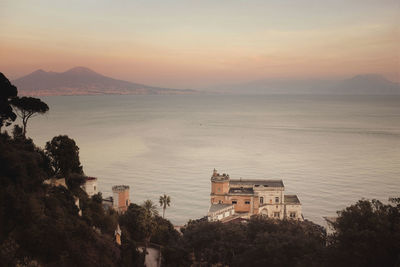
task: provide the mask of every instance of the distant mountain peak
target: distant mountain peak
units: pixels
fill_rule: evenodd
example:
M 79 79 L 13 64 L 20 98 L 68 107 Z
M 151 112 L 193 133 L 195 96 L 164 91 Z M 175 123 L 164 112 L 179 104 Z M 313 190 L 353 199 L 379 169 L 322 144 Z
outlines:
M 41 74 L 48 73 L 42 69 L 39 69 L 35 71 L 30 74 Z
M 86 67 L 81 66 L 77 66 L 77 67 L 72 68 L 64 72 L 64 73 L 73 74 L 99 74 L 94 71 Z
M 373 73 L 368 73 L 364 74 L 359 74 L 343 80 L 336 79 L 332 80 L 314 79 L 293 80 L 289 79 L 268 79 L 245 83 L 221 87 L 220 91 L 248 94 L 329 94 L 336 95 L 340 94 L 345 95 L 400 95 L 400 84 L 389 80 L 384 75 Z
M 192 90 L 184 90 L 164 88 L 155 87 L 116 79 L 102 75 L 86 67 L 79 66 L 70 69 L 64 72 L 47 72 L 40 69 L 28 75 L 22 77 L 13 81 L 13 84 L 17 86 L 20 93 L 24 95 L 40 96 L 41 95 L 94 95 L 117 94 L 129 95 L 130 94 L 139 94 L 143 95 L 148 94 L 192 94 L 196 92 Z

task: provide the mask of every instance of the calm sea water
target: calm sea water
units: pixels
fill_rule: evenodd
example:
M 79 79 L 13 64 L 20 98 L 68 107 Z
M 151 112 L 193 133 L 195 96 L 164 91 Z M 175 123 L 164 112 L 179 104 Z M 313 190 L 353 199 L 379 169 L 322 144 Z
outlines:
M 362 198 L 385 200 L 389 197 L 400 196 L 400 97 L 352 96 L 203 96 L 93 96 L 47 97 L 42 98 L 51 106 L 48 115 L 33 118 L 29 125 L 28 134 L 41 147 L 55 135 L 66 134 L 75 140 L 80 148 L 80 154 L 85 173 L 99 178 L 99 187 L 105 197 L 111 194 L 112 185 L 129 184 L 132 201 L 139 204 L 148 198 L 157 203 L 160 195 L 165 193 L 171 196 L 173 202 L 166 212 L 166 217 L 176 224 L 184 224 L 189 219 L 205 216 L 209 207 L 210 177 L 214 167 L 221 172 L 229 173 L 232 178 L 271 179 L 283 179 L 287 193 L 296 193 L 302 202 L 304 217 L 322 224 L 322 216 L 334 216 L 336 212 Z

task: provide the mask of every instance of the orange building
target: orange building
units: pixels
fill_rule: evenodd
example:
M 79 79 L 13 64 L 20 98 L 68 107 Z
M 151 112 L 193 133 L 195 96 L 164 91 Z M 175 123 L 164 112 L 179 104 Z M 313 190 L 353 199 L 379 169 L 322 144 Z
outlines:
M 302 220 L 301 204 L 296 195 L 284 195 L 284 185 L 282 180 L 259 180 L 237 179 L 230 179 L 229 174 L 220 174 L 214 169 L 211 179 L 211 195 L 210 193 L 211 206 L 215 209 L 215 204 L 233 205 L 235 213 L 246 215 L 262 214 L 266 216 L 280 219 L 287 218 Z
M 129 186 L 125 185 L 117 185 L 112 187 L 113 195 L 113 208 L 117 211 L 121 213 L 125 212 L 130 204 L 129 191 Z
M 120 228 L 119 224 L 117 224 L 117 229 L 116 229 L 114 234 L 115 236 L 115 242 L 119 245 L 121 245 L 121 240 L 122 232 Z

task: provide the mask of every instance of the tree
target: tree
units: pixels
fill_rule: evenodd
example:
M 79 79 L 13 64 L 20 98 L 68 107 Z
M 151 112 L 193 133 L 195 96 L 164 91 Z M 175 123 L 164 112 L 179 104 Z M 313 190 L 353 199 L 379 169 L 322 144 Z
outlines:
M 170 206 L 170 201 L 171 203 L 170 197 L 165 194 L 162 196 L 160 196 L 159 201 L 161 207 L 162 205 L 163 209 L 163 215 L 162 217 L 164 218 L 166 208 L 168 207 L 166 206 Z
M 144 252 L 145 256 L 147 253 L 147 248 L 150 242 L 151 237 L 155 231 L 157 226 L 156 224 L 155 217 L 156 216 L 158 215 L 158 211 L 156 206 L 151 200 L 147 200 L 143 202 L 142 207 L 144 210 L 144 216 L 143 220 L 144 226 L 144 233 L 145 237 L 144 242 L 145 243 Z
M 119 216 L 119 223 L 121 227 L 122 233 L 121 245 L 122 259 L 122 266 L 144 266 L 144 256 L 138 249 L 138 242 L 142 242 L 144 239 L 145 227 L 145 223 L 143 222 L 144 214 L 144 207 L 131 203 L 128 208 L 127 211 Z
M 156 206 L 151 200 L 147 200 L 143 202 L 142 206 L 147 214 L 150 216 L 148 217 L 153 217 L 157 215 L 158 215 L 158 211 Z
M 120 256 L 120 250 L 110 235 L 103 231 L 99 233 L 93 229 L 93 225 L 86 221 L 84 217 L 78 215 L 78 209 L 75 204 L 75 198 L 70 190 L 62 186 L 56 187 L 49 186 L 43 183 L 44 179 L 48 178 L 47 171 L 42 153 L 34 145 L 27 140 L 13 140 L 5 135 L 1 133 L 0 138 L 0 249 L 0 266 L 119 266 Z M 97 211 L 102 205 L 89 205 L 85 210 L 88 214 L 101 215 Z
M 48 105 L 40 100 L 41 99 L 30 97 L 16 97 L 11 100 L 11 104 L 14 108 L 18 116 L 22 119 L 23 126 L 23 130 L 22 134 L 24 138 L 26 134 L 27 123 L 30 118 L 35 116 L 39 114 L 43 114 L 47 112 L 49 109 Z
M 16 117 L 16 114 L 14 113 L 10 104 L 10 102 L 12 98 L 17 96 L 17 88 L 13 85 L 10 82 L 4 75 L 4 74 L 0 72 L 0 132 L 3 125 L 7 126 L 11 124 L 11 122 L 15 121 Z
M 56 175 L 68 178 L 72 173 L 79 174 L 83 174 L 82 167 L 79 158 L 79 148 L 76 144 L 74 140 L 69 138 L 67 135 L 60 135 L 55 137 L 50 141 L 46 143 L 45 151 L 51 160 L 51 164 L 53 168 Z
M 361 200 L 338 213 L 339 217 L 332 224 L 335 230 L 334 234 L 330 238 L 329 250 L 330 252 L 330 260 L 333 266 L 400 266 L 400 199 L 389 199 L 389 204 L 384 204 L 377 200 L 367 201 L 369 200 Z
M 320 226 L 307 221 L 301 222 L 293 220 L 276 220 L 259 216 L 254 216 L 246 223 L 238 223 L 230 222 L 226 223 L 216 222 L 209 222 L 206 220 L 199 220 L 188 223 L 183 232 L 183 240 L 181 243 L 186 247 L 186 251 L 193 252 L 194 266 L 236 266 L 323 266 L 323 255 L 326 242 L 326 238 L 325 230 Z

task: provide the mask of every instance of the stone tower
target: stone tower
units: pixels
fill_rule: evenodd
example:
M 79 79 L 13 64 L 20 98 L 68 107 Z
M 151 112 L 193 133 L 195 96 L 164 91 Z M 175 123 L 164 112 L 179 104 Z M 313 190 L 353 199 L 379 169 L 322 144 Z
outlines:
M 125 185 L 117 185 L 112 187 L 113 195 L 113 207 L 116 211 L 120 213 L 124 213 L 127 209 L 130 203 L 129 194 L 129 186 Z
M 230 179 L 228 174 L 219 174 L 215 168 L 213 172 L 211 179 L 211 203 L 213 204 L 220 203 L 224 203 L 225 195 L 229 194 L 229 181 Z

